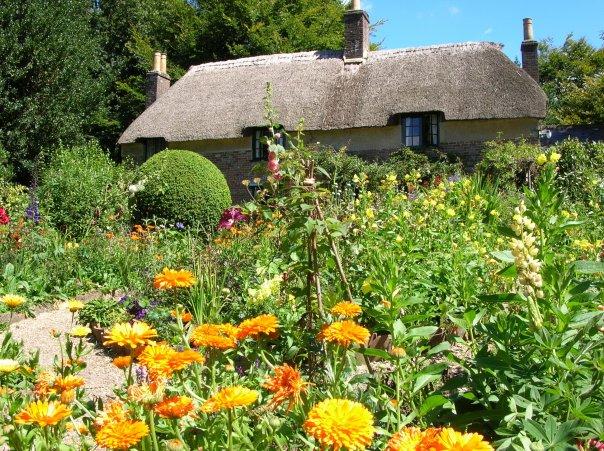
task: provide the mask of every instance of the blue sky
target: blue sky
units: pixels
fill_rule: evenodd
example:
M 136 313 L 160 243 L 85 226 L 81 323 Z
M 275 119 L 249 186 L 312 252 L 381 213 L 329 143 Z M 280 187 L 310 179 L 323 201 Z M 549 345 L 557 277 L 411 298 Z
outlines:
M 575 37 L 585 36 L 594 45 L 601 46 L 602 42 L 599 37 L 604 30 L 604 0 L 431 0 L 362 0 L 362 5 L 368 12 L 372 23 L 383 18 L 387 22 L 379 28 L 374 40 L 383 41 L 382 48 L 386 49 L 468 41 L 492 41 L 504 44 L 504 51 L 512 60 L 520 54 L 520 44 L 522 40 L 522 18 L 527 17 L 533 18 L 535 39 L 552 38 L 555 45 L 560 45 L 571 31 Z

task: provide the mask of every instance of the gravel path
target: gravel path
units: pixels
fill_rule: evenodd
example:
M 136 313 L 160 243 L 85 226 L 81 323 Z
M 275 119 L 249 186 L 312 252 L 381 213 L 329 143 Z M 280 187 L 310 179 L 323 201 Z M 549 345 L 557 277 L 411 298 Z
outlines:
M 51 337 L 50 331 L 54 329 L 65 333 L 71 329 L 71 313 L 66 309 L 57 308 L 52 310 L 41 312 L 34 318 L 30 318 L 14 321 L 10 328 L 15 340 L 23 342 L 25 352 L 32 351 L 40 351 L 40 365 L 48 369 L 52 369 L 54 356 L 59 354 L 58 340 Z M 88 345 L 93 351 L 84 357 L 87 366 L 80 375 L 85 379 L 86 383 L 84 387 L 91 398 L 100 398 L 104 400 L 113 396 L 112 387 L 121 385 L 124 381 L 123 372 L 112 365 L 112 359 L 104 353 L 91 338 Z

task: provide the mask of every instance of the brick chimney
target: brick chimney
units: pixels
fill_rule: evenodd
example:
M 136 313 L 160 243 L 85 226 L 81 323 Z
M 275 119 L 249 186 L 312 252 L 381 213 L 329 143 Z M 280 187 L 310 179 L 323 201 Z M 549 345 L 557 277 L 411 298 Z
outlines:
M 369 50 L 369 18 L 367 13 L 361 9 L 360 0 L 353 0 L 352 9 L 344 13 L 345 37 L 344 59 L 346 63 L 362 63 L 367 57 Z
M 167 73 L 167 55 L 155 51 L 153 59 L 153 66 L 151 71 L 147 73 L 147 79 L 146 96 L 147 94 L 146 107 L 148 108 L 170 88 L 171 83 L 171 79 Z
M 522 59 L 522 67 L 535 81 L 539 82 L 538 53 L 538 42 L 534 39 L 532 18 L 525 18 L 523 21 L 524 35 L 524 39 L 521 45 Z

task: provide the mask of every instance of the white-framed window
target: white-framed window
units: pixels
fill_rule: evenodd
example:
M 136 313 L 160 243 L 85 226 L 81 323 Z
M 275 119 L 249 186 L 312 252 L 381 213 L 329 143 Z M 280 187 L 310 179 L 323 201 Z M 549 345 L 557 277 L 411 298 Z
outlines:
M 402 122 L 403 144 L 408 147 L 426 147 L 439 145 L 439 131 L 440 121 L 438 113 L 429 113 L 427 114 L 417 114 L 403 115 Z

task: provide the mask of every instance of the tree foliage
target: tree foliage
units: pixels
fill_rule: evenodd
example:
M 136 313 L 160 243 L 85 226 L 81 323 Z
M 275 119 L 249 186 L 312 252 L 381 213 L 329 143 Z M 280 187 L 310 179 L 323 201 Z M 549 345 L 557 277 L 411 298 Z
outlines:
M 43 0 L 4 0 L 0 9 L 0 95 L 0 147 L 4 147 L 9 153 L 11 162 L 20 176 L 31 170 L 33 160 L 45 149 L 51 148 L 62 142 L 73 143 L 81 139 L 87 132 L 91 121 L 103 108 L 104 79 L 98 41 L 89 28 L 90 15 L 89 2 L 81 0 L 63 0 L 50 2 Z
M 546 122 L 552 124 L 599 124 L 604 123 L 604 46 L 597 48 L 593 46 L 584 38 L 576 39 L 570 34 L 560 48 L 552 46 L 551 41 L 545 41 L 540 44 L 540 57 L 539 62 L 541 82 L 549 101 L 549 109 Z

